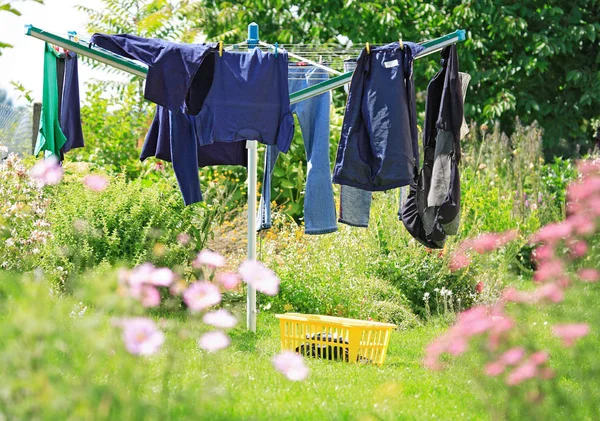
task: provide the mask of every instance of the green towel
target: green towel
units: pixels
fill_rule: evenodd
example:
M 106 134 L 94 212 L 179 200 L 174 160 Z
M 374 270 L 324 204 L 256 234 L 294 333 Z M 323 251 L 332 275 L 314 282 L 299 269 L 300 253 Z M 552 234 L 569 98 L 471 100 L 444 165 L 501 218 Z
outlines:
M 34 153 L 36 155 L 44 149 L 46 157 L 53 155 L 60 157 L 60 151 L 67 140 L 60 126 L 59 117 L 59 103 L 58 92 L 57 69 L 57 59 L 61 55 L 49 44 L 45 42 L 44 59 L 44 68 L 43 91 L 41 121 L 39 133 Z

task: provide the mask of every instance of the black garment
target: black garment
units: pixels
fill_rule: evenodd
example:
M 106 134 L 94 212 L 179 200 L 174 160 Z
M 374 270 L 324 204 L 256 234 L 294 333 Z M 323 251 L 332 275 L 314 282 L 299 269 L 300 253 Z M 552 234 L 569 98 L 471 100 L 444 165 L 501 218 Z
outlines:
M 331 360 L 342 360 L 347 362 L 349 359 L 349 352 L 348 347 L 342 344 L 348 345 L 348 340 L 341 337 L 334 337 L 330 334 L 324 335 L 326 334 L 316 333 L 318 334 L 306 335 L 307 339 L 331 343 L 338 343 L 341 345 L 329 345 L 317 343 L 309 343 L 309 342 L 302 344 L 295 349 L 296 353 L 307 357 L 320 358 Z
M 380 47 L 372 47 L 369 55 L 364 49 L 360 55 L 352 78 L 334 170 L 333 182 L 370 191 L 381 191 L 408 185 L 414 179 L 419 157 L 415 107 L 415 99 L 412 72 L 414 57 L 424 48 L 420 45 L 406 41 L 402 50 L 397 42 Z
M 423 167 L 418 177 L 411 183 L 409 195 L 399 215 L 410 234 L 420 242 L 429 248 L 442 248 L 448 235 L 456 234 L 460 208 L 460 179 L 458 166 L 461 154 L 460 143 L 460 131 L 463 120 L 463 97 L 456 46 L 452 45 L 442 50 L 442 68 L 431 80 L 427 90 L 426 111 L 423 136 L 424 158 Z
M 78 77 L 78 63 L 77 54 L 73 52 L 68 52 L 64 58 L 56 59 L 64 62 L 64 73 L 63 82 L 59 84 L 59 94 L 60 126 L 67 140 L 61 150 L 62 154 L 66 153 L 73 149 L 84 147 L 84 142 L 82 130 L 80 110 L 80 101 Z M 60 81 L 61 77 L 61 73 L 59 69 L 58 75 Z M 56 66 L 60 69 L 61 66 Z

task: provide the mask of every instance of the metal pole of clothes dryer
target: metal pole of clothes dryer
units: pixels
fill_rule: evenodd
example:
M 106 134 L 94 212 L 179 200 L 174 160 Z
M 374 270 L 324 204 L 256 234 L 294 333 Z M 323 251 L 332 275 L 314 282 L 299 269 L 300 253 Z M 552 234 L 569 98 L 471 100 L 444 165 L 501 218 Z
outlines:
M 257 236 L 256 223 L 257 201 L 257 140 L 247 140 L 246 145 L 248 155 L 247 184 L 248 193 L 247 204 L 247 215 L 248 219 L 247 228 L 247 260 L 256 260 L 256 252 Z M 248 283 L 247 286 L 247 329 L 256 333 L 257 305 L 257 296 L 256 289 Z M 259 26 L 255 23 L 248 24 L 248 38 L 247 43 L 248 49 L 259 48 Z

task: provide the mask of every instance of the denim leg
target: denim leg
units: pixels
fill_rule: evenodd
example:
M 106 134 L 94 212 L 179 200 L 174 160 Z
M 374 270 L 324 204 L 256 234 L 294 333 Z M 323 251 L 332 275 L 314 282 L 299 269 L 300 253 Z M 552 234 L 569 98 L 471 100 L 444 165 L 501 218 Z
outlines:
M 372 199 L 372 192 L 345 185 L 341 185 L 340 196 L 340 215 L 339 222 L 352 226 L 359 227 L 368 227 L 370 215 L 370 210 Z
M 273 171 L 280 152 L 275 145 L 266 145 L 264 163 L 265 161 L 264 170 L 263 183 L 262 185 L 260 202 L 257 214 L 256 226 L 258 231 L 271 228 L 272 224 L 270 204 L 271 200 L 271 183 Z
M 330 93 L 327 93 L 292 105 L 291 109 L 298 117 L 304 141 L 308 165 L 304 207 L 305 234 L 323 234 L 337 231 L 335 208 L 331 178 L 329 154 Z M 272 181 L 272 175 L 279 153 L 275 146 L 267 146 L 265 154 L 265 168 L 259 209 L 257 215 L 257 230 L 268 229 L 272 226 L 270 208 Z M 291 93 L 326 80 L 327 76 L 322 74 L 314 75 L 314 69 L 309 67 L 306 71 L 306 77 L 302 80 L 294 79 L 289 81 L 289 89 Z M 295 70 L 296 76 L 300 70 Z
M 330 93 L 328 92 L 297 104 L 295 109 L 303 136 L 307 160 L 307 174 L 305 191 L 304 212 L 305 234 L 324 234 L 334 232 L 338 230 L 335 210 L 329 153 L 330 115 Z M 325 79 L 322 74 L 313 78 L 309 72 L 307 78 L 309 86 L 321 82 Z

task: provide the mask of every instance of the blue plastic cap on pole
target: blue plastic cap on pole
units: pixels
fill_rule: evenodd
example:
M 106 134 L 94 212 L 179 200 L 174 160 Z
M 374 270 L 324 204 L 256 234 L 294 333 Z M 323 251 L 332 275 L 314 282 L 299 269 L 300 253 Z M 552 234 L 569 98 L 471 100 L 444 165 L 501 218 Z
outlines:
M 248 25 L 248 38 L 247 42 L 249 47 L 256 47 L 259 41 L 259 25 L 254 22 L 252 22 L 252 23 Z

